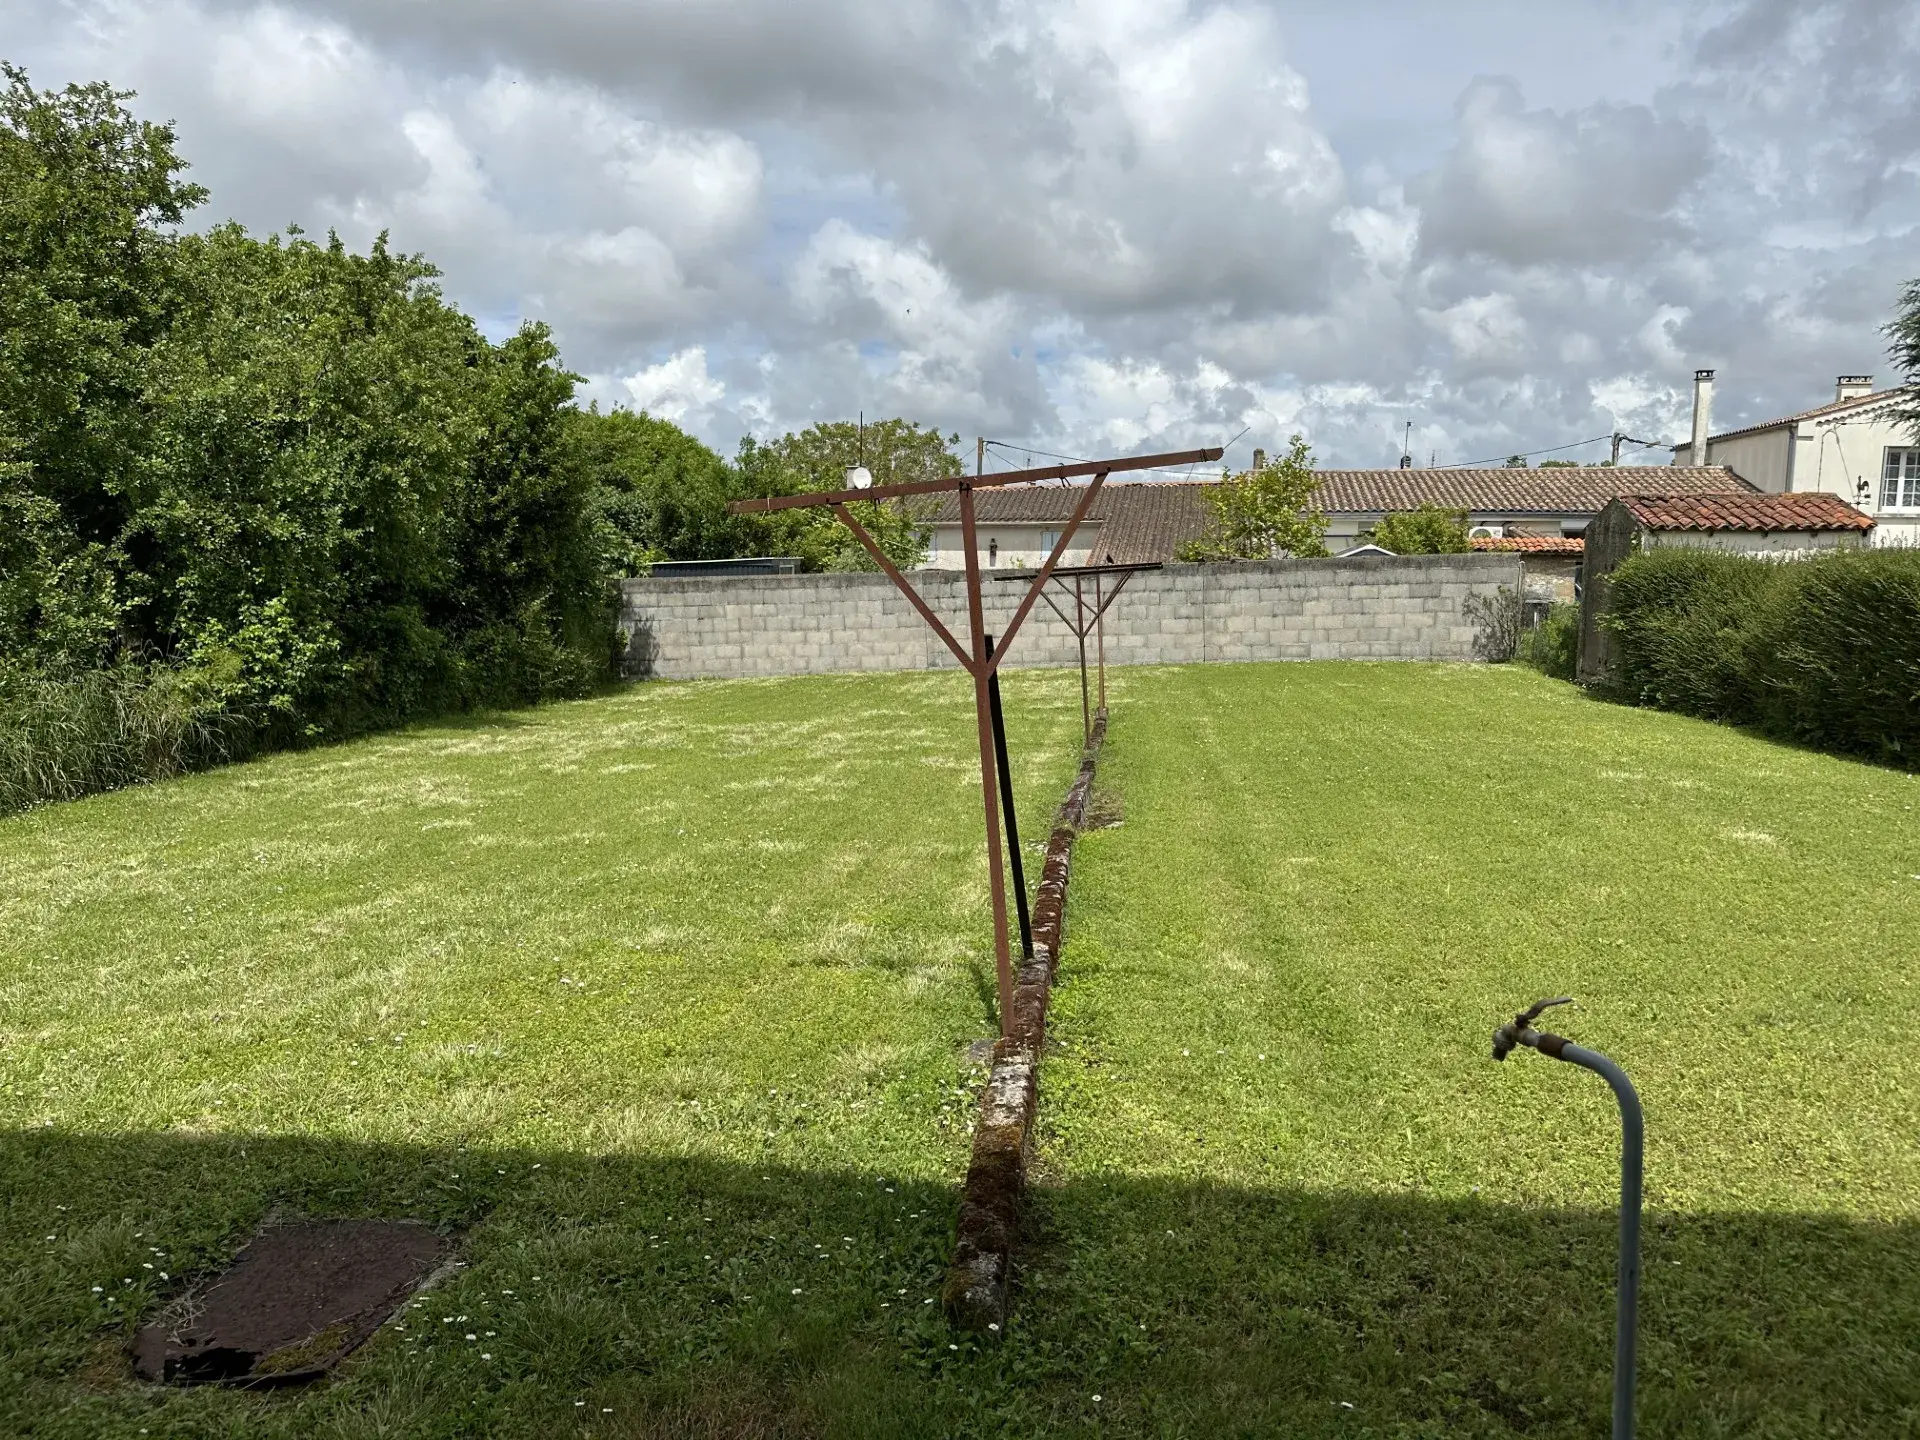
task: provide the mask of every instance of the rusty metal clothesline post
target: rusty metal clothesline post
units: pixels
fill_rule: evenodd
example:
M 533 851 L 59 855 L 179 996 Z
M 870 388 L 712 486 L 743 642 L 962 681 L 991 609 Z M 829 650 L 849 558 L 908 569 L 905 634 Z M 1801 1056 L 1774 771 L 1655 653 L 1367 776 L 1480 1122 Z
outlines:
M 1056 567 L 1049 578 L 1065 594 L 1068 581 L 1072 582 L 1073 612 L 1071 618 L 1053 599 L 1052 594 L 1042 594 L 1048 605 L 1075 635 L 1078 651 L 1083 711 L 1083 736 L 1090 739 L 1093 715 L 1107 709 L 1104 650 L 1104 616 L 1134 574 L 1163 568 L 1159 562 L 1138 563 Z M 1091 706 L 1088 674 L 1087 637 L 1094 636 L 1096 645 L 1098 709 Z M 1013 582 L 1034 579 L 1038 571 L 1017 571 L 996 575 L 996 580 Z M 1090 606 L 1084 594 L 1085 580 L 1092 579 L 1096 593 Z
M 1216 447 L 1158 455 L 1073 463 L 969 477 L 954 477 L 729 502 L 732 513 L 762 513 L 793 508 L 827 508 L 852 532 L 890 581 L 900 590 L 973 679 L 994 940 L 999 1018 L 1003 1035 L 1011 1033 L 1013 983 L 990 684 L 1031 609 L 1040 598 L 1110 473 L 1187 465 L 1220 459 L 1223 451 Z M 1079 476 L 1092 477 L 1057 541 L 995 643 L 986 635 L 977 540 L 975 490 Z M 964 647 L 849 509 L 850 503 L 949 493 L 957 494 L 964 549 L 968 637 Z

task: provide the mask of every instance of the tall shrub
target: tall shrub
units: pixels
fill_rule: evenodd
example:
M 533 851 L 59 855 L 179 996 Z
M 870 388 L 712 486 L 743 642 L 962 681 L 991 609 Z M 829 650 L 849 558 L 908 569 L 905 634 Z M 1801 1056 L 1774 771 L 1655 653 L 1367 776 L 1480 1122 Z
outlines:
M 1755 717 L 1755 700 L 1747 658 L 1748 632 L 1770 604 L 1788 569 L 1781 564 L 1717 551 L 1668 547 L 1640 554 L 1622 564 L 1612 577 L 1610 609 L 1605 621 L 1618 638 L 1620 691 L 1628 701 L 1718 720 L 1746 723 Z
M 1920 550 L 1886 549 L 1834 555 L 1787 568 L 1785 596 L 1769 607 L 1748 648 L 1748 660 L 1760 723 L 1771 733 L 1821 747 L 1911 767 L 1920 766 Z
M 1753 724 L 1780 738 L 1909 767 L 1920 767 L 1920 550 L 1841 551 L 1799 561 L 1772 561 L 1717 552 L 1677 549 L 1655 551 L 1628 559 L 1613 576 L 1611 611 L 1604 621 L 1618 636 L 1621 691 L 1628 700 L 1714 719 Z

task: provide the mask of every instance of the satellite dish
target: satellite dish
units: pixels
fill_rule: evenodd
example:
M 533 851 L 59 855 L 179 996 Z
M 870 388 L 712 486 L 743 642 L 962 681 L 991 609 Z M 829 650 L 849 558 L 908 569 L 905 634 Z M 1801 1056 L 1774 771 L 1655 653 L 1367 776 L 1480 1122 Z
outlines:
M 863 490 L 871 487 L 873 483 L 873 478 L 869 470 L 863 464 L 847 469 L 846 476 L 847 487 L 852 489 Z

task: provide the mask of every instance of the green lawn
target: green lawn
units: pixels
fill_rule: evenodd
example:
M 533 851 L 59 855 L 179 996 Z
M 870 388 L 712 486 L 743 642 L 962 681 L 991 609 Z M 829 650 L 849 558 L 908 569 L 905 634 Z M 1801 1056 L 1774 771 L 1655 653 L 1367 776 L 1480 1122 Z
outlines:
M 946 674 L 639 688 L 617 697 L 296 755 L 0 821 L 0 1434 L 183 1435 L 1603 1434 L 1610 1341 L 1615 1120 L 1598 1079 L 1530 1053 L 1486 1059 L 1491 1026 L 1536 994 L 1572 990 L 1583 1005 L 1557 1025 L 1618 1057 L 1639 1081 L 1650 1118 L 1642 1421 L 1645 1434 L 1920 1435 L 1920 1062 L 1913 1057 L 1920 902 L 1920 779 L 1782 748 L 1691 720 L 1602 706 L 1525 671 L 1466 667 L 1302 665 L 1120 671 L 1103 774 L 1126 820 L 1082 839 L 1042 1097 L 1039 1187 L 1007 1342 L 951 1336 L 934 1312 L 977 1078 L 963 1047 L 989 1031 L 992 988 L 967 690 Z M 274 1210 L 423 1216 L 464 1232 L 467 1266 L 321 1388 L 276 1395 L 153 1391 L 128 1383 L 119 1350 L 136 1322 Z M 1016 674 L 1007 681 L 1026 836 L 1035 851 L 1075 759 L 1079 696 L 1072 676 Z

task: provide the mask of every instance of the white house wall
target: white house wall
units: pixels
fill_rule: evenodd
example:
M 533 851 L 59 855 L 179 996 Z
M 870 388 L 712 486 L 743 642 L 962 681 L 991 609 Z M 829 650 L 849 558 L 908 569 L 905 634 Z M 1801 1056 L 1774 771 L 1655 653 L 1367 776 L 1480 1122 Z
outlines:
M 1872 542 L 1876 547 L 1920 547 L 1920 516 L 1899 517 L 1883 516 L 1871 536 Z
M 1728 465 L 1761 492 L 1823 492 L 1833 494 L 1864 511 L 1878 522 L 1869 542 L 1877 546 L 1920 544 L 1920 507 L 1889 507 L 1882 505 L 1882 475 L 1887 449 L 1920 447 L 1920 439 L 1896 420 L 1897 402 L 1883 402 L 1824 418 L 1778 425 L 1753 434 L 1713 441 L 1708 451 L 1711 463 Z M 1692 464 L 1691 445 L 1681 444 L 1674 454 L 1675 465 Z
M 1844 418 L 1840 424 L 1801 423 L 1797 451 L 1794 490 L 1820 490 L 1839 495 L 1879 521 L 1871 540 L 1877 545 L 1912 543 L 1916 526 L 1920 526 L 1920 508 L 1882 506 L 1882 474 L 1887 448 L 1912 448 L 1920 444 L 1907 429 L 1894 422 L 1890 407 L 1879 407 L 1865 415 Z M 1858 487 L 1862 478 L 1868 483 L 1864 502 Z
M 976 529 L 981 568 L 986 569 L 1032 569 L 1045 562 L 1051 547 L 1043 543 L 1049 534 L 1057 535 L 1065 525 L 981 524 Z M 966 568 L 961 527 L 955 523 L 933 526 L 928 557 L 923 568 L 959 571 Z M 1060 562 L 1067 565 L 1089 564 L 1103 529 L 1099 521 L 1088 521 L 1075 532 L 1074 541 Z
M 1709 463 L 1728 466 L 1754 487 L 1764 492 L 1779 493 L 1788 490 L 1790 429 L 1784 426 L 1750 435 L 1714 442 L 1709 445 Z

